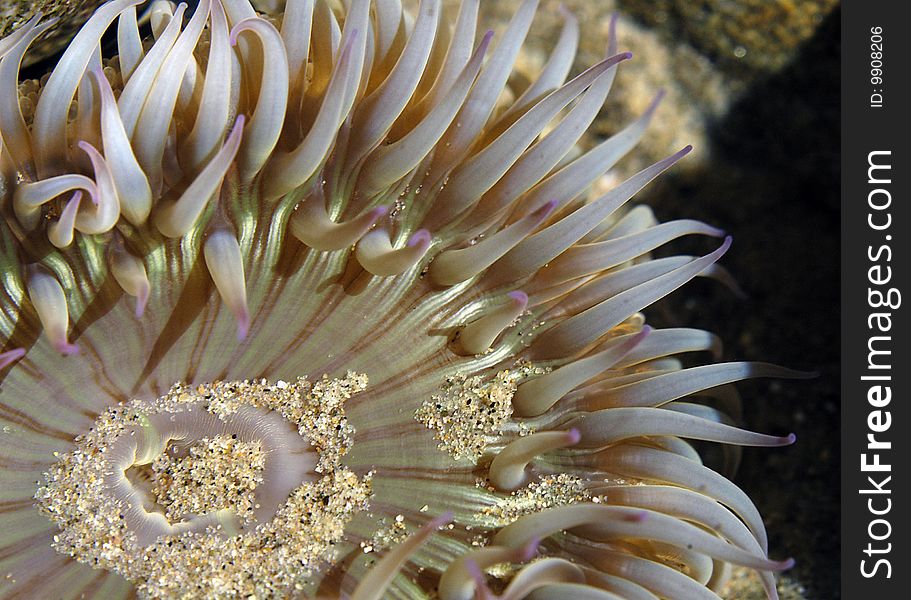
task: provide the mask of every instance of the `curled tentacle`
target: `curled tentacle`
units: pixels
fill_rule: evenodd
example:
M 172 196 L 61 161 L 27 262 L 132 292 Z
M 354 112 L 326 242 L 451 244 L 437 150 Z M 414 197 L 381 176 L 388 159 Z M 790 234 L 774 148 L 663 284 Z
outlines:
M 500 490 L 511 491 L 519 488 L 526 483 L 528 477 L 526 471 L 529 462 L 545 452 L 556 449 L 565 448 L 577 444 L 581 438 L 577 429 L 571 429 L 567 431 L 540 432 L 516 439 L 499 452 L 491 463 L 489 472 L 491 483 Z
M 264 66 L 259 94 L 254 111 L 247 125 L 242 146 L 239 153 L 240 173 L 242 181 L 249 181 L 258 173 L 268 159 L 279 140 L 287 107 L 289 88 L 289 70 L 287 54 L 280 34 L 274 26 L 264 19 L 255 17 L 246 19 L 235 25 L 231 32 L 231 46 L 237 45 L 238 36 L 247 31 L 254 33 L 259 39 L 262 46 Z
M 494 307 L 480 318 L 468 324 L 462 329 L 459 340 L 462 348 L 467 352 L 473 354 L 480 354 L 487 351 L 504 330 L 512 324 L 526 309 L 528 302 L 528 297 L 523 291 L 514 291 L 507 294 L 507 299 L 506 303 Z
M 524 567 L 517 573 L 501 596 L 502 600 L 519 600 L 528 596 L 537 590 L 554 584 L 573 583 L 584 583 L 584 574 L 580 567 L 564 559 L 558 558 L 543 558 Z
M 318 114 L 304 140 L 292 151 L 274 155 L 266 169 L 264 192 L 267 198 L 277 198 L 306 183 L 325 160 L 335 138 L 335 133 L 346 115 L 343 107 L 348 85 L 355 85 L 349 80 L 351 65 L 355 60 L 353 42 L 349 41 L 341 52 L 322 100 Z
M 39 222 L 42 205 L 63 194 L 70 191 L 82 190 L 87 192 L 93 204 L 98 205 L 100 202 L 98 189 L 94 181 L 84 175 L 74 174 L 60 175 L 35 182 L 24 183 L 16 187 L 13 196 L 13 208 L 17 218 L 26 229 L 33 229 Z
M 301 203 L 290 220 L 290 231 L 296 238 L 309 247 L 319 250 L 338 250 L 355 244 L 383 217 L 390 211 L 386 206 L 377 207 L 347 221 L 339 223 L 332 220 L 326 211 L 324 198 L 321 192 L 321 186 L 317 186 L 318 193 L 312 195 Z
M 88 156 L 92 164 L 95 174 L 95 183 L 97 190 L 97 194 L 92 196 L 93 203 L 84 203 L 76 216 L 74 227 L 82 233 L 94 234 L 105 233 L 113 228 L 120 216 L 120 205 L 113 173 L 109 164 L 93 145 L 81 140 L 78 145 Z
M 356 246 L 355 255 L 361 266 L 371 274 L 382 277 L 397 275 L 414 266 L 425 254 L 431 243 L 430 233 L 426 230 L 419 230 L 409 237 L 404 247 L 397 249 L 393 247 L 388 231 L 381 228 L 372 231 L 361 237 Z
M 82 196 L 82 191 L 76 191 L 73 195 L 67 202 L 57 221 L 48 226 L 48 240 L 55 246 L 59 248 L 64 248 L 68 246 L 72 243 L 74 235 L 76 218 Z

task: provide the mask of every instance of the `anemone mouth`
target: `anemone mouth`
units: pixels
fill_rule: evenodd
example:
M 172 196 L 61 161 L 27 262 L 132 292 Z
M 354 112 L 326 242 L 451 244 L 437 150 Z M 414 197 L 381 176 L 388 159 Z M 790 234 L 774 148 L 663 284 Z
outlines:
M 212 587 L 219 594 L 281 594 L 315 572 L 328 558 L 330 549 L 355 513 L 365 508 L 370 492 L 370 477 L 360 478 L 339 464 L 352 442 L 340 404 L 365 387 L 364 377 L 351 374 L 345 381 L 310 383 L 224 382 L 190 388 L 178 385 L 153 402 L 136 401 L 110 409 L 98 417 L 90 431 L 76 440 L 76 450 L 60 457 L 36 495 L 39 507 L 61 529 L 52 542 L 56 550 L 86 564 L 116 572 L 137 585 L 140 592 L 149 597 L 166 597 Z
M 732 563 L 760 570 L 769 595 L 775 597 L 773 573 L 790 563 L 769 560 L 763 521 L 747 496 L 703 463 L 689 440 L 776 447 L 794 439 L 739 430 L 727 415 L 740 407 L 732 382 L 751 377 L 802 375 L 767 364 L 736 362 L 701 364 L 707 353 L 720 358 L 720 342 L 709 333 L 686 328 L 651 330 L 640 310 L 700 275 L 731 283 L 718 262 L 732 244 L 723 231 L 692 220 L 659 224 L 647 207 L 626 207 L 630 197 L 690 152 L 684 148 L 602 193 L 588 193 L 595 182 L 636 145 L 661 98 L 618 135 L 578 154 L 574 146 L 598 114 L 622 61 L 612 23 L 605 59 L 569 79 L 579 28 L 570 14 L 548 66 L 524 92 L 508 88 L 509 76 L 538 5 L 526 0 L 496 45 L 490 32 L 476 40 L 478 2 L 467 0 L 450 16 L 438 0 L 425 0 L 412 18 L 397 3 L 289 1 L 279 19 L 264 19 L 244 0 L 205 0 L 193 10 L 156 1 L 151 8 L 152 39 L 140 38 L 135 0 L 113 0 L 94 13 L 45 81 L 20 85 L 24 100 L 0 93 L 0 128 L 6 189 L 0 259 L 5 269 L 0 327 L 5 337 L 0 416 L 10 429 L 2 441 L 3 526 L 10 533 L 0 557 L 19 595 L 180 596 L 253 594 L 262 597 L 351 594 L 357 600 L 385 597 L 557 597 L 582 593 L 597 596 L 714 598 Z M 47 26 L 37 19 L 0 43 L 0 82 L 15 90 L 22 55 Z M 717 241 L 706 255 L 651 258 L 651 250 L 688 234 Z M 118 57 L 102 59 L 98 41 L 116 20 Z

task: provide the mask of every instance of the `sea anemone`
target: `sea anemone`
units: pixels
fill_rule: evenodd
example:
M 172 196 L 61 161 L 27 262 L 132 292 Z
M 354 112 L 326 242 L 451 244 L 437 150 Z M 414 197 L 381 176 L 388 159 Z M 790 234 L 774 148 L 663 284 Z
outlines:
M 356 598 L 715 598 L 734 564 L 757 569 L 771 598 L 776 597 L 773 573 L 791 564 L 768 559 L 764 523 L 746 494 L 702 461 L 692 441 L 778 447 L 794 440 L 738 429 L 735 380 L 796 374 L 764 363 L 699 363 L 698 357 L 720 358 L 717 337 L 698 329 L 650 329 L 639 311 L 699 275 L 732 282 L 717 262 L 732 244 L 722 231 L 691 219 L 658 224 L 648 208 L 625 206 L 634 194 L 689 152 L 688 147 L 610 187 L 602 176 L 637 144 L 660 100 L 618 134 L 583 152 L 577 143 L 599 113 L 621 62 L 612 23 L 605 59 L 568 80 L 580 34 L 568 12 L 559 39 L 539 76 L 522 90 L 509 79 L 538 5 L 526 0 L 495 44 L 492 32 L 476 37 L 479 0 L 464 0 L 451 15 L 440 0 L 422 0 L 413 15 L 396 0 L 287 0 L 283 15 L 260 16 L 246 0 L 200 0 L 194 11 L 159 0 L 148 9 L 150 37 L 141 37 L 136 0 L 113 0 L 94 12 L 45 79 L 19 81 L 19 67 L 30 44 L 54 23 L 36 18 L 0 42 L 0 122 L 3 182 L 0 434 L 0 573 L 4 598 L 340 596 Z M 705 256 L 650 257 L 652 250 L 688 234 L 723 240 Z

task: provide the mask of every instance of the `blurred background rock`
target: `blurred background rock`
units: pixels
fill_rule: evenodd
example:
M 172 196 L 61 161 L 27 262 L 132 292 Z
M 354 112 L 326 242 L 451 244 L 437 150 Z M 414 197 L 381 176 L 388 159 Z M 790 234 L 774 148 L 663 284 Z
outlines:
M 59 18 L 57 25 L 40 40 L 33 44 L 24 60 L 26 67 L 61 51 L 83 23 L 103 1 L 99 0 L 41 0 L 35 1 L 13 0 L 0 0 L 0 38 L 4 37 L 40 12 L 44 15 L 44 19 Z

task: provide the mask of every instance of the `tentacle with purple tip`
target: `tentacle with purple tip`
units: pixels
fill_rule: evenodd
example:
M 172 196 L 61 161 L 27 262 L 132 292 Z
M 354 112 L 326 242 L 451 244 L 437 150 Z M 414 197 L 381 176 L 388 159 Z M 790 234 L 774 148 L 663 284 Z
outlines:
M 404 247 L 397 249 L 393 248 L 388 229 L 378 228 L 361 237 L 356 246 L 355 255 L 360 265 L 367 271 L 374 275 L 382 277 L 397 275 L 412 267 L 426 254 L 431 242 L 431 235 L 426 229 L 418 230 L 409 237 Z
M 497 453 L 489 467 L 489 475 L 492 485 L 498 489 L 508 491 L 516 490 L 524 485 L 528 479 L 527 468 L 530 461 L 542 454 L 552 450 L 569 447 L 578 443 L 581 437 L 579 431 L 575 429 L 564 431 L 556 431 L 540 432 L 518 438 Z
M 512 324 L 526 309 L 528 302 L 528 297 L 523 291 L 514 291 L 507 294 L 507 299 L 506 303 L 494 307 L 480 318 L 467 324 L 461 331 L 459 341 L 462 349 L 471 354 L 481 354 L 487 351 L 504 330 Z

